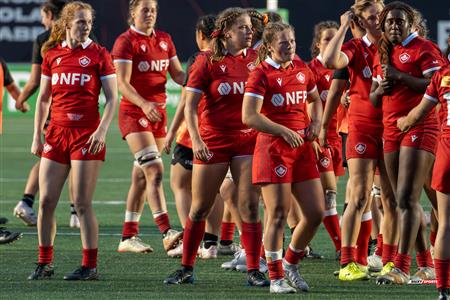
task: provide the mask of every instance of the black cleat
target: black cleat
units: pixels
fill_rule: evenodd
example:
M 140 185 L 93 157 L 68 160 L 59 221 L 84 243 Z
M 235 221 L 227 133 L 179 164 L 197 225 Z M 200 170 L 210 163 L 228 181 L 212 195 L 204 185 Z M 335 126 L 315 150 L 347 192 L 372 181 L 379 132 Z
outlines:
M 307 258 L 318 259 L 322 259 L 325 257 L 319 253 L 315 252 L 312 248 L 311 245 L 308 245 L 305 250 L 306 250 L 306 254 L 305 257 Z
M 4 217 L 0 217 L 0 225 L 7 224 L 8 223 L 8 219 Z
M 82 266 L 80 266 L 75 270 L 71 273 L 64 276 L 64 280 L 80 280 L 84 281 L 89 280 L 98 280 L 98 277 L 97 268 L 89 268 Z
M 368 244 L 368 256 L 372 255 L 375 251 L 377 247 L 377 239 L 371 239 Z
M 22 237 L 22 233 L 16 232 L 12 232 L 8 231 L 3 228 L 0 228 L 0 244 L 8 244 L 13 242 L 21 238 Z
M 180 268 L 182 269 L 177 270 L 171 274 L 164 280 L 164 284 L 184 284 L 186 283 L 193 284 L 195 279 L 193 273 L 193 271 L 189 271 L 184 268 Z
M 32 274 L 28 276 L 28 280 L 35 280 L 50 279 L 54 274 L 54 269 L 52 264 L 37 264 L 37 266 L 35 270 Z
M 448 289 L 440 289 L 439 292 L 439 296 L 438 300 L 449 300 L 450 298 L 450 289 L 446 288 Z
M 265 275 L 261 272 L 258 270 L 253 270 L 248 272 L 248 277 L 247 282 L 249 286 L 253 286 L 262 287 L 270 286 L 270 281 L 266 279 Z

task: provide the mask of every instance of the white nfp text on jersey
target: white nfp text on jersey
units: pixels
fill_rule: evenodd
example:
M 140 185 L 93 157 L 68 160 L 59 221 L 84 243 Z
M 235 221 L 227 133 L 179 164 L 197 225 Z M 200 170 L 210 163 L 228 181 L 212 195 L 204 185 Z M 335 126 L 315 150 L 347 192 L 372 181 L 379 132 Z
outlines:
M 169 59 L 162 59 L 160 60 L 151 60 L 150 63 L 150 70 L 153 71 L 164 71 L 168 69 L 169 65 Z
M 232 92 L 232 94 L 244 94 L 244 93 L 246 82 L 232 82 L 231 85 L 227 82 L 223 82 L 219 84 L 218 89 L 219 94 L 223 96 L 226 95 L 230 94 L 231 90 Z
M 86 83 L 90 81 L 92 76 L 88 74 L 76 73 L 53 73 L 52 76 L 52 85 L 58 85 L 56 84 L 63 85 L 77 85 L 84 86 L 85 84 Z
M 272 97 L 271 101 L 274 106 L 279 107 L 285 105 L 294 105 L 302 103 L 305 103 L 307 98 L 307 92 L 305 91 L 294 91 L 290 92 L 286 92 L 284 97 L 282 94 L 274 94 Z

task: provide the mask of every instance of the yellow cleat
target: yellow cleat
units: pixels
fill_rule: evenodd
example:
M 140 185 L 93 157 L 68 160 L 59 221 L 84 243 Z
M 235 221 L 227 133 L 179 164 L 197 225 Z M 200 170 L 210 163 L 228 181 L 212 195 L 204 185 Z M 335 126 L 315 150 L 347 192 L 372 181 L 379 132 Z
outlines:
M 392 271 L 392 270 L 394 267 L 395 266 L 393 262 L 387 262 L 383 267 L 380 272 L 376 272 L 370 273 L 371 278 L 372 277 L 376 277 L 385 275 Z
M 339 279 L 342 281 L 350 281 L 363 280 L 367 280 L 370 278 L 368 274 L 364 271 L 354 262 L 353 262 L 342 268 L 340 269 L 339 274 Z

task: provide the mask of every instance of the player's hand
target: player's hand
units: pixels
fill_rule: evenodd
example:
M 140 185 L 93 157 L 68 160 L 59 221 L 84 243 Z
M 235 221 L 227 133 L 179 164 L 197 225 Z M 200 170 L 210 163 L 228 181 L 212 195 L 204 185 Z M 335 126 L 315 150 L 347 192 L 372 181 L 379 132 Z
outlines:
M 30 107 L 28 103 L 24 102 L 21 102 L 17 101 L 16 100 L 15 105 L 16 110 L 18 110 L 24 113 L 28 111 L 29 111 Z
M 322 147 L 328 147 L 327 138 L 327 130 L 323 128 L 320 131 L 318 139 L 319 143 Z
M 102 127 L 98 127 L 90 137 L 86 144 L 89 145 L 88 152 L 93 155 L 97 154 L 102 151 L 105 146 L 105 141 L 106 131 Z
M 391 94 L 394 86 L 394 82 L 392 80 L 384 79 L 380 81 L 378 86 L 376 90 L 376 93 L 381 96 L 387 95 Z
M 346 11 L 345 13 L 341 15 L 340 20 L 341 27 L 342 26 L 349 28 L 351 22 L 354 15 L 355 14 L 351 11 Z
M 162 103 L 151 102 L 145 101 L 141 106 L 141 108 L 143 112 L 150 121 L 154 123 L 162 121 L 162 116 L 158 110 L 158 107 L 162 107 L 165 105 Z
M 292 147 L 290 148 L 295 148 L 299 147 L 304 144 L 304 141 L 302 137 L 296 132 L 286 127 L 285 127 L 283 131 L 280 133 L 281 137 Z
M 321 147 L 317 141 L 312 141 L 311 145 L 312 145 L 313 150 L 316 156 L 316 159 L 319 160 L 319 154 L 323 152 L 322 148 Z
M 42 140 L 40 136 L 36 136 L 38 137 L 33 137 L 33 139 L 31 149 L 31 153 L 36 156 L 41 157 L 43 149 L 43 145 Z
M 396 68 L 388 64 L 383 64 L 382 67 L 383 75 L 385 79 L 392 81 L 400 81 L 402 73 L 396 69 Z
M 408 124 L 407 123 L 407 119 L 404 115 L 404 117 L 400 117 L 397 121 L 397 126 L 402 132 L 406 132 L 412 127 Z
M 349 108 L 350 102 L 350 98 L 348 92 L 348 90 L 347 90 L 342 94 L 341 99 L 341 103 L 345 108 Z
M 175 137 L 175 133 L 170 130 L 169 130 L 165 138 L 164 146 L 163 148 L 166 154 L 170 154 L 171 148 L 171 146 Z
M 200 139 L 195 141 L 193 139 L 192 142 L 192 148 L 194 156 L 197 159 L 206 162 L 210 160 L 213 155 L 209 150 L 206 144 Z
M 320 129 L 321 125 L 320 122 L 311 122 L 309 126 L 307 127 L 306 132 L 306 140 L 311 141 L 312 141 L 318 138 L 319 137 Z

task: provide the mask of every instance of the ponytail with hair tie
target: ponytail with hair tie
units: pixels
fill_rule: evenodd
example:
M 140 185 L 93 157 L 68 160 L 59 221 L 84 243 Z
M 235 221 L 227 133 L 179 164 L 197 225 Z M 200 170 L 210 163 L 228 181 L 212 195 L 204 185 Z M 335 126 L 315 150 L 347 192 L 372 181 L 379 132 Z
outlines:
M 211 34 L 211 38 L 218 38 L 222 33 L 222 31 L 220 30 L 214 30 Z
M 268 24 L 269 22 L 269 17 L 267 13 L 263 14 L 263 22 L 264 26 Z

